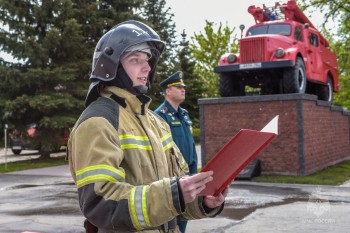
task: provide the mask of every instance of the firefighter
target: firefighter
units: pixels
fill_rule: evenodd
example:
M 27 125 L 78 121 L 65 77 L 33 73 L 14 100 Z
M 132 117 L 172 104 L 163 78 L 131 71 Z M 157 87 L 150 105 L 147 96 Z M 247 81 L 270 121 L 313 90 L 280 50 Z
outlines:
M 198 166 L 197 161 L 198 160 L 196 151 L 195 144 L 192 134 L 192 122 L 186 109 L 180 107 L 180 105 L 185 99 L 186 93 L 185 88 L 186 86 L 183 80 L 183 73 L 180 71 L 178 71 L 173 74 L 164 80 L 158 83 L 162 90 L 162 94 L 165 99 L 163 103 L 154 111 L 165 120 L 170 126 L 173 138 L 174 141 L 180 150 L 187 164 L 190 175 L 197 173 Z M 179 230 L 183 233 L 185 233 L 187 224 L 187 220 L 178 219 Z
M 151 100 L 146 94 L 152 83 L 157 62 L 166 45 L 154 30 L 141 22 L 131 20 L 119 24 L 103 35 L 97 44 L 93 58 L 90 80 L 91 82 L 85 102 L 86 107 L 71 132 L 68 144 L 68 155 L 71 173 L 78 189 L 78 197 L 81 210 L 86 218 L 85 227 L 87 232 L 179 232 L 176 222 L 176 217 L 180 215 L 186 219 L 197 219 L 205 217 L 213 217 L 220 213 L 223 208 L 227 190 L 216 197 L 212 196 L 197 196 L 205 187 L 206 183 L 212 180 L 212 171 L 200 173 L 192 176 L 184 176 L 187 171 L 183 169 L 186 163 L 172 138 L 170 129 L 166 122 L 148 108 Z

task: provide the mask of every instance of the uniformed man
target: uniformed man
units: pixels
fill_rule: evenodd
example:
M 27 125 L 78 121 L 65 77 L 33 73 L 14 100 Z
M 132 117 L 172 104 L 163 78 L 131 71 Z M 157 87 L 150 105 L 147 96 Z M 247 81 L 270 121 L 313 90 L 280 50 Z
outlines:
M 193 174 L 197 173 L 198 165 L 198 160 L 196 151 L 195 144 L 192 134 L 192 122 L 189 116 L 188 111 L 180 107 L 180 105 L 185 99 L 186 92 L 185 89 L 186 86 L 183 80 L 183 74 L 180 70 L 169 77 L 159 83 L 162 90 L 162 93 L 165 99 L 163 103 L 154 111 L 165 120 L 169 125 L 172 133 L 173 139 L 180 150 L 187 164 L 189 170 L 189 174 Z M 187 225 L 187 221 L 183 220 L 178 220 L 178 224 L 181 232 L 184 233 Z
M 217 197 L 211 196 L 202 197 L 198 195 L 212 179 L 212 171 L 205 172 L 190 176 L 185 176 L 184 171 L 180 169 L 185 162 L 178 148 L 173 141 L 169 127 L 165 121 L 153 112 L 148 109 L 151 100 L 146 95 L 152 83 L 157 63 L 165 45 L 154 30 L 141 22 L 131 20 L 118 24 L 101 37 L 95 49 L 92 65 L 92 70 L 90 78 L 91 84 L 85 101 L 86 107 L 71 132 L 67 147 L 71 174 L 77 186 L 80 207 L 87 220 L 85 225 L 87 232 L 109 233 L 124 232 L 179 232 L 175 219 L 179 215 L 187 219 L 195 219 L 215 216 L 222 210 L 227 193 L 227 189 Z

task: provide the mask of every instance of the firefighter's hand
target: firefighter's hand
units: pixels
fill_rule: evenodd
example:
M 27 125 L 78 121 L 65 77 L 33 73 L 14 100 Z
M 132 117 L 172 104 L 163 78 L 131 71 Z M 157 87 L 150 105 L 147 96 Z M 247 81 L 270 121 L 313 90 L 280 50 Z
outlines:
M 217 196 L 205 196 L 204 198 L 204 202 L 205 206 L 206 206 L 213 209 L 214 208 L 221 206 L 223 202 L 224 202 L 226 197 L 228 193 L 228 186 L 224 191 Z
M 202 190 L 206 187 L 206 183 L 207 183 L 213 180 L 212 176 L 213 172 L 211 171 L 207 171 L 209 172 L 203 172 L 189 176 L 183 177 L 179 180 L 180 185 L 185 204 L 189 203 L 195 200 L 195 199 Z

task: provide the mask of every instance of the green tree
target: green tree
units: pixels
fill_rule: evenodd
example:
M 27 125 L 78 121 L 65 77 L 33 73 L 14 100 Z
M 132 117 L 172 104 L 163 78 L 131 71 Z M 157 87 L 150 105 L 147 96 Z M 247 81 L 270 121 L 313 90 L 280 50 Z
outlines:
M 28 123 L 38 123 L 38 132 L 36 141 L 41 144 L 42 151 L 53 150 L 62 131 L 73 126 L 84 106 L 84 101 L 89 84 L 88 80 L 90 71 L 93 51 L 98 40 L 103 34 L 117 23 L 134 17 L 134 10 L 140 7 L 142 0 L 130 1 L 126 0 L 90 1 L 66 0 L 44 0 L 40 1 L 22 0 L 0 0 L 0 23 L 3 27 L 0 32 L 0 48 L 11 55 L 19 61 L 15 64 L 0 63 L 0 106 L 4 120 L 14 127 L 24 129 Z
M 218 75 L 214 73 L 213 69 L 218 63 L 221 56 L 226 53 L 231 52 L 237 52 L 238 48 L 237 37 L 238 36 L 233 34 L 235 29 L 230 29 L 227 25 L 223 27 L 221 22 L 216 32 L 213 27 L 215 26 L 213 22 L 206 21 L 206 25 L 204 29 L 204 34 L 195 34 L 191 46 L 193 56 L 196 61 L 195 74 L 199 76 L 205 89 L 205 94 L 204 92 L 203 97 L 215 97 L 219 96 L 218 79 Z
M 332 47 L 337 55 L 339 68 L 340 89 L 339 93 L 335 94 L 334 99 L 334 104 L 342 106 L 350 110 L 350 41 L 350 2 L 347 0 L 339 0 L 335 1 L 321 0 L 308 0 L 303 2 L 305 8 L 313 8 L 324 13 L 323 33 L 331 43 Z M 337 24 L 337 30 L 335 31 L 329 30 L 331 29 L 326 30 L 327 24 L 329 21 L 332 25 Z
M 142 16 L 153 29 L 158 33 L 160 37 L 166 44 L 166 48 L 164 52 L 161 57 L 157 67 L 157 71 L 155 77 L 149 96 L 153 99 L 151 106 L 152 109 L 155 109 L 162 102 L 162 98 L 160 95 L 161 90 L 159 86 L 159 82 L 169 76 L 174 72 L 175 65 L 177 62 L 176 57 L 176 53 L 175 49 L 177 45 L 176 38 L 176 26 L 173 20 L 174 15 L 171 11 L 171 8 L 166 8 L 166 0 L 146 0 L 142 9 Z
M 341 40 L 335 43 L 334 47 L 338 58 L 339 71 L 340 87 L 340 92 L 334 95 L 334 104 L 342 106 L 349 110 L 350 110 L 350 56 L 350 47 L 349 38 L 344 42 Z M 347 38 L 349 34 L 349 32 L 348 31 Z
M 204 92 L 205 91 L 203 87 L 202 82 L 198 75 L 194 73 L 196 62 L 192 56 L 191 48 L 190 43 L 187 39 L 187 35 L 184 30 L 182 34 L 181 33 L 182 39 L 179 44 L 178 53 L 177 51 L 178 56 L 179 64 L 176 66 L 177 70 L 181 70 L 184 75 L 184 81 L 186 84 L 186 100 L 182 105 L 185 109 L 189 111 L 190 115 L 195 127 L 199 127 L 199 112 L 198 99 L 202 97 Z

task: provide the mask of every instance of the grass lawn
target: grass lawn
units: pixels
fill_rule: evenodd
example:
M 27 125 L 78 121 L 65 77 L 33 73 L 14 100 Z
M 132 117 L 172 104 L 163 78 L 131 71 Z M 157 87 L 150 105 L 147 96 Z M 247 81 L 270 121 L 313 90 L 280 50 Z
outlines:
M 350 160 L 348 160 L 320 171 L 308 176 L 292 176 L 270 175 L 265 175 L 253 178 L 253 181 L 260 182 L 284 183 L 306 184 L 325 185 L 340 185 L 349 180 L 350 180 Z
M 51 158 L 43 158 L 39 157 L 38 159 L 34 159 L 30 160 L 7 163 L 7 169 L 5 165 L 6 164 L 0 164 L 0 174 L 2 173 L 18 171 L 30 169 L 48 167 L 53 166 L 57 166 L 61 165 L 68 164 L 68 161 L 66 161 L 64 155 L 63 157 Z

